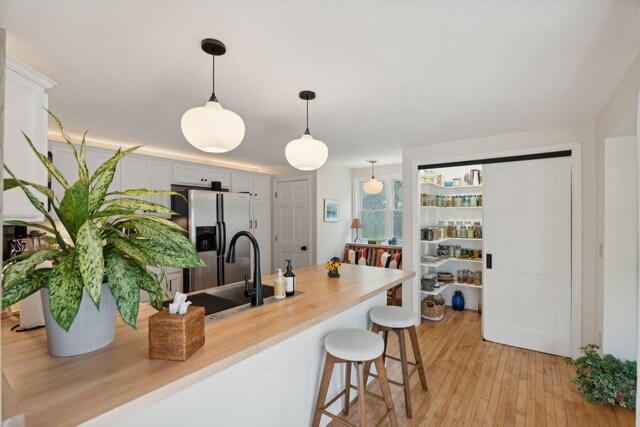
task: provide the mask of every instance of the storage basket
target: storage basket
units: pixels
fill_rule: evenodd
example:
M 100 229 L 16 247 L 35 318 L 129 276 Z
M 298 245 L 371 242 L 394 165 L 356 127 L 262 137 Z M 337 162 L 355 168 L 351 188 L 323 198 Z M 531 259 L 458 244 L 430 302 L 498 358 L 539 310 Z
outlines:
M 436 321 L 440 320 L 444 317 L 445 301 L 440 295 L 435 296 L 428 296 L 423 300 L 421 305 L 422 317 L 426 319 Z

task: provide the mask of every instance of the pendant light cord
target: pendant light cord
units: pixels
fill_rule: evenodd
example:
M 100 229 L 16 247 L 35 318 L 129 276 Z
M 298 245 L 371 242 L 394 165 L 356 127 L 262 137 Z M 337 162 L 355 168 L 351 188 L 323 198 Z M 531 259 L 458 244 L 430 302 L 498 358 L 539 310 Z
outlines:
M 309 127 L 309 101 L 307 98 L 306 103 L 306 129 L 304 134 L 309 134 L 310 136 Z
M 215 93 L 215 55 L 211 55 L 212 57 L 212 94 L 209 100 L 209 101 L 218 102 Z
M 372 160 L 371 164 L 372 168 L 372 179 L 375 179 L 374 174 L 374 163 Z

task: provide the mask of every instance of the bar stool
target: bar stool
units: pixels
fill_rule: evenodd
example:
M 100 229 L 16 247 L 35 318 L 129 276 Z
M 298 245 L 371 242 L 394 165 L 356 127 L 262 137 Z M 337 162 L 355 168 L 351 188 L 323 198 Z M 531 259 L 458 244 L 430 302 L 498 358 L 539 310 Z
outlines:
M 369 314 L 372 323 L 372 332 L 376 333 L 383 332 L 384 338 L 384 349 L 382 357 L 384 361 L 387 358 L 401 362 L 402 379 L 402 383 L 389 379 L 385 381 L 401 387 L 405 390 L 404 391 L 406 414 L 408 418 L 412 418 L 412 410 L 409 381 L 410 377 L 418 370 L 421 384 L 423 390 L 428 391 L 427 383 L 415 326 L 417 315 L 410 310 L 401 307 L 393 306 L 381 306 L 372 308 Z M 399 341 L 400 358 L 398 358 L 387 355 L 387 341 L 389 331 L 393 331 L 398 337 Z M 404 334 L 404 330 L 408 330 L 414 355 L 415 362 L 408 362 Z M 376 375 L 369 373 L 370 362 L 365 365 L 365 379 L 370 375 L 376 377 Z M 413 367 L 410 373 L 408 370 L 408 364 Z
M 384 351 L 384 343 L 381 337 L 371 331 L 363 329 L 343 329 L 330 332 L 325 339 L 325 346 L 327 353 L 318 395 L 312 426 L 316 427 L 320 424 L 321 415 L 324 414 L 346 425 L 355 426 L 325 410 L 343 395 L 345 396 L 343 415 L 349 415 L 350 397 L 350 388 L 359 390 L 358 397 L 360 416 L 360 427 L 364 427 L 366 423 L 365 393 L 384 401 L 388 411 L 383 418 L 388 416 L 393 427 L 397 426 L 397 420 L 382 358 Z M 327 403 L 326 399 L 329 385 L 335 363 L 346 363 L 346 375 L 345 388 Z M 364 373 L 364 363 L 371 363 L 375 364 L 382 391 L 382 397 L 367 391 Z M 351 362 L 355 365 L 357 376 L 357 387 L 351 385 Z

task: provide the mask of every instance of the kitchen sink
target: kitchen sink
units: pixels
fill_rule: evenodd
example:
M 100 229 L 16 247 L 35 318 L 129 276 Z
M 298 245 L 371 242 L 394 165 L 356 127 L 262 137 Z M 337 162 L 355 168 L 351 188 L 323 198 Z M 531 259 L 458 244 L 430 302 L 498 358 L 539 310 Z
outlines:
M 248 297 L 245 297 L 244 293 L 245 289 L 244 282 L 240 282 L 238 283 L 222 286 L 205 291 L 206 294 L 212 295 L 229 300 L 237 302 L 241 304 L 250 303 L 252 298 Z M 263 284 L 263 298 L 273 297 L 274 293 L 274 288 L 271 286 Z M 253 287 L 252 282 L 249 287 Z

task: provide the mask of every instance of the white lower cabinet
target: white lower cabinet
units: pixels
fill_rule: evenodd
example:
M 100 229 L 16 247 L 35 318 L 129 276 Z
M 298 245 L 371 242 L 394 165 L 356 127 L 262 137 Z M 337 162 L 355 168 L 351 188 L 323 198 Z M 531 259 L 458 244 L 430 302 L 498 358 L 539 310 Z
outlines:
M 174 299 L 176 292 L 183 292 L 183 270 L 176 268 L 165 268 L 165 274 L 164 279 L 161 275 L 160 268 L 157 267 L 147 266 L 147 270 L 157 275 L 159 279 L 161 279 L 160 285 L 165 295 L 163 299 Z M 149 300 L 148 292 L 140 290 L 140 298 L 141 302 L 148 302 Z

